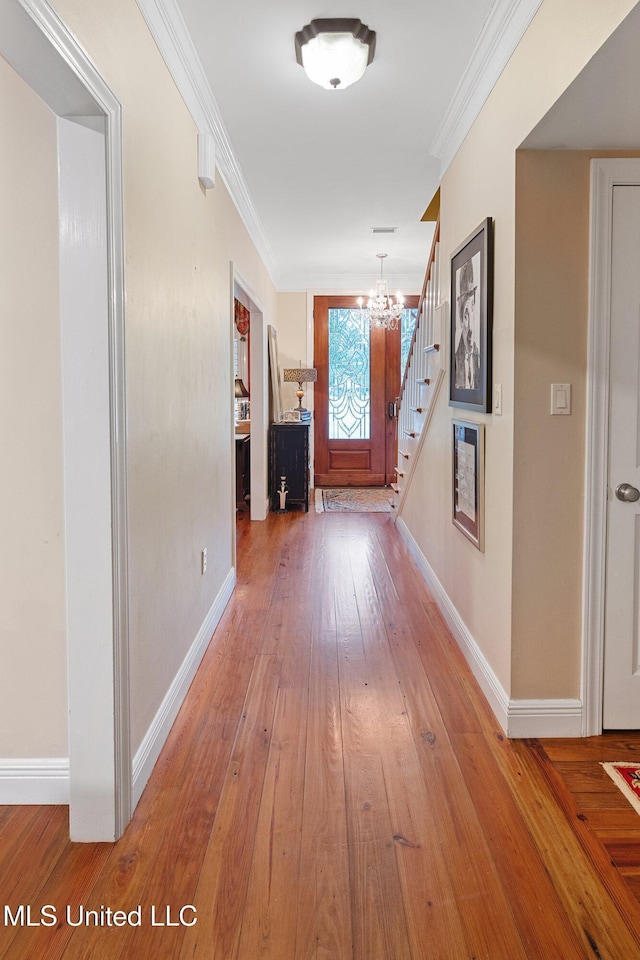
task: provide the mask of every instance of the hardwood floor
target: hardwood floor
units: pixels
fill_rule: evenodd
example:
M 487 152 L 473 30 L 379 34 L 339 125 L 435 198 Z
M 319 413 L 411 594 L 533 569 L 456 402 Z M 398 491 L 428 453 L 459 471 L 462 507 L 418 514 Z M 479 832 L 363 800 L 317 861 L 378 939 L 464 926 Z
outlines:
M 66 811 L 61 808 L 0 808 L 0 908 L 30 904 L 35 922 L 43 905 L 55 905 L 59 922 L 53 927 L 0 926 L 0 957 L 12 960 L 139 960 L 202 958 L 253 960 L 615 960 L 640 959 L 640 907 L 596 835 L 577 815 L 572 794 L 539 743 L 505 740 L 388 515 L 306 514 L 271 515 L 265 524 L 239 520 L 238 584 L 127 832 L 117 844 L 74 845 L 66 841 Z M 126 910 L 141 926 L 71 926 L 64 917 L 67 904 L 73 921 L 80 910 Z M 198 911 L 196 924 L 179 926 L 179 909 L 190 904 Z M 151 906 L 157 920 L 178 925 L 151 926 Z
M 587 848 L 595 836 L 605 849 L 609 857 L 631 889 L 636 899 L 640 901 L 640 816 L 602 768 L 601 762 L 632 761 L 640 763 L 640 732 L 633 731 L 611 733 L 581 741 L 557 739 L 540 741 L 540 749 L 553 765 L 554 771 L 571 794 L 574 804 L 570 814 Z

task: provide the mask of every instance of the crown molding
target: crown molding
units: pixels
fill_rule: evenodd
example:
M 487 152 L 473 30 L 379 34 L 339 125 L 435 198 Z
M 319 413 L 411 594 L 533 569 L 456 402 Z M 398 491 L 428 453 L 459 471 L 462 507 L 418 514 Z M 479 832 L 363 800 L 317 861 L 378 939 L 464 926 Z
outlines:
M 300 292 L 312 290 L 326 294 L 330 291 L 339 294 L 359 296 L 367 296 L 368 292 L 375 286 L 375 282 L 378 278 L 373 267 L 371 272 L 365 274 L 333 275 L 318 275 L 302 273 L 289 273 L 282 276 L 282 291 L 291 292 Z M 385 277 L 388 283 L 390 293 L 394 293 L 397 288 L 401 290 L 404 296 L 419 295 L 424 281 L 424 269 L 421 274 L 401 274 Z
M 216 166 L 265 267 L 273 283 L 277 287 L 278 270 L 276 259 L 240 168 L 207 77 L 184 20 L 175 0 L 136 0 L 138 6 L 168 69 L 201 135 L 212 134 L 215 142 Z
M 441 177 L 450 164 L 489 96 L 494 86 L 534 17 L 543 0 L 496 0 L 478 38 L 468 64 L 445 113 L 445 117 L 433 140 L 430 152 L 441 161 Z

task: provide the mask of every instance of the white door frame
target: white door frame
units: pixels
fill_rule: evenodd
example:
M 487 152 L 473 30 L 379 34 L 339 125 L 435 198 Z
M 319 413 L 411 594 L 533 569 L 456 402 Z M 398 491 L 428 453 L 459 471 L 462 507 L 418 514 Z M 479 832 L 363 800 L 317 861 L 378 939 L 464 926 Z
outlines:
M 583 661 L 582 666 L 583 736 L 593 736 L 602 733 L 603 702 L 605 593 L 608 484 L 610 353 L 611 320 L 610 309 L 613 190 L 616 185 L 640 185 L 640 159 L 593 159 L 591 164 L 589 291 L 585 472 L 585 508 L 583 602 Z
M 110 473 L 110 501 L 75 503 L 65 490 L 65 537 L 74 536 L 85 510 L 96 509 L 107 532 L 107 542 L 98 545 L 106 574 L 99 588 L 109 597 L 113 620 L 106 648 L 98 626 L 91 623 L 91 604 L 87 604 L 79 558 L 92 566 L 91 539 L 85 535 L 83 544 L 73 543 L 75 560 L 66 570 L 68 609 L 82 612 L 71 629 L 68 622 L 69 704 L 70 822 L 71 840 L 107 841 L 119 838 L 131 816 L 132 776 L 129 715 L 127 524 L 125 371 L 124 358 L 124 269 L 121 106 L 76 41 L 45 0 L 0 0 L 0 52 L 57 116 L 97 116 L 104 121 L 106 157 L 106 190 L 107 356 L 86 351 L 73 359 L 83 364 L 83 375 L 90 380 L 93 361 L 101 372 L 109 365 L 101 404 L 107 414 L 94 427 L 107 452 L 107 468 Z M 86 696 L 87 678 L 82 666 L 93 661 L 109 664 L 91 679 L 99 685 L 96 696 Z M 65 318 L 63 306 L 61 321 L 64 342 Z M 81 457 L 81 451 L 72 450 L 73 457 Z
M 264 320 L 264 311 L 251 287 L 237 270 L 232 260 L 230 266 L 231 290 L 231 337 L 233 337 L 234 311 L 233 299 L 239 293 L 250 311 L 250 361 L 251 377 L 250 390 L 251 412 L 250 445 L 250 520 L 265 520 L 269 511 L 267 442 L 269 421 L 268 362 L 266 324 Z M 232 460 L 233 517 L 235 517 L 235 439 Z M 233 545 L 233 565 L 236 567 L 235 534 L 232 538 Z M 233 384 L 233 368 L 230 375 Z M 233 419 L 233 400 L 231 392 Z

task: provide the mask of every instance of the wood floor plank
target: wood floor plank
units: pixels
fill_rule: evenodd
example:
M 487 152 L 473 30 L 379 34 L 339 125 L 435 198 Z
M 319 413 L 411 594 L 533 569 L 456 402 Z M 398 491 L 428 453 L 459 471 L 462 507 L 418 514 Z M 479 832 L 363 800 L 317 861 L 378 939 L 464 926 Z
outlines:
M 320 597 L 314 608 L 312 657 L 310 667 L 301 842 L 301 861 L 297 905 L 296 960 L 337 960 L 352 956 L 351 913 L 346 810 L 336 633 L 333 602 L 323 606 Z
M 604 839 L 604 845 L 614 865 L 618 867 L 633 867 L 640 871 L 640 842 L 633 842 L 627 839 L 622 839 L 618 838 L 618 840 Z
M 595 945 L 603 959 L 640 954 L 640 926 L 637 922 L 636 910 L 623 886 L 617 885 L 615 873 L 605 872 L 606 864 L 602 863 L 602 875 L 607 881 L 607 887 L 595 878 L 592 863 L 575 835 L 575 826 L 557 817 L 557 803 L 561 796 L 559 778 L 556 791 L 549 790 L 549 780 L 539 776 L 540 772 L 550 778 L 553 772 L 540 762 L 540 755 L 528 745 L 515 741 L 497 754 L 509 782 L 516 778 L 522 786 L 516 797 L 536 844 L 553 878 L 554 885 L 574 928 L 581 936 L 584 948 Z M 610 924 L 607 905 L 613 897 L 625 921 Z M 535 783 L 535 801 L 532 787 Z
M 605 835 L 609 833 L 615 833 L 621 836 L 640 836 L 640 816 L 628 802 L 625 808 L 610 808 L 604 809 L 600 807 L 589 812 L 584 818 L 590 827 L 599 835 Z
M 97 880 L 109 856 L 111 844 L 68 844 L 49 875 L 43 874 L 45 881 L 40 888 L 37 899 L 26 901 L 32 905 L 34 922 L 40 920 L 40 908 L 46 905 L 54 906 L 58 922 L 55 926 L 42 926 L 10 928 L 4 923 L 0 943 L 0 956 L 18 960 L 32 960 L 43 956 L 50 960 L 58 960 L 64 955 L 74 930 L 67 920 L 75 923 L 83 905 L 88 902 Z M 97 957 L 95 943 L 91 943 L 91 953 L 85 955 Z
M 235 743 L 194 898 L 198 911 L 198 924 L 186 929 L 180 959 L 210 955 L 234 960 L 237 953 L 261 798 L 272 730 L 281 666 L 279 659 L 272 656 L 258 656 L 242 714 L 242 723 Z
M 640 760 L 640 738 L 637 734 L 629 736 L 622 736 L 618 734 L 574 739 L 557 738 L 540 740 L 548 756 L 553 762 L 562 761 L 594 761 L 607 762 Z
M 190 695 L 173 730 L 157 769 L 163 777 L 163 789 L 147 788 L 129 829 L 114 851 L 107 880 L 87 905 L 91 910 L 106 902 L 115 909 L 130 909 L 130 904 L 141 904 L 147 919 L 152 905 L 162 909 L 167 905 L 193 903 L 197 879 L 206 848 L 201 839 L 210 835 L 233 743 L 229 735 L 229 716 L 234 717 L 233 734 L 237 731 L 255 659 L 248 654 L 241 658 L 234 655 L 224 659 L 212 655 L 206 660 L 209 672 L 202 671 L 193 683 Z M 85 956 L 86 943 L 112 960 L 126 955 L 139 939 L 139 931 L 129 928 L 118 930 L 104 928 L 89 932 L 79 931 L 68 951 L 68 960 Z M 145 941 L 150 951 L 161 947 L 167 955 L 174 954 L 182 938 L 182 930 L 159 927 L 146 929 Z M 171 837 L 171 843 L 158 847 L 152 838 L 158 835 Z M 157 899 L 157 890 L 163 890 L 162 902 Z
M 39 915 L 40 906 L 51 901 L 41 899 L 42 892 L 61 859 L 68 849 L 68 813 L 66 807 L 50 807 L 32 806 L 19 809 L 13 808 L 11 816 L 5 823 L 0 841 L 0 871 L 1 885 L 0 908 L 3 912 L 0 918 L 0 957 L 10 957 L 16 945 L 16 937 L 23 934 L 22 929 L 3 924 L 5 904 L 11 911 L 14 917 L 20 906 L 33 904 L 34 914 Z
M 620 873 L 629 887 L 636 900 L 640 900 L 640 873 L 633 870 L 627 870 L 624 868 L 620 868 Z
M 276 647 L 281 653 L 281 668 L 279 685 L 248 886 L 247 905 L 243 913 L 239 956 L 275 960 L 286 960 L 294 954 L 296 931 L 296 911 L 291 907 L 296 902 L 299 886 L 302 807 L 300 800 L 304 791 L 305 739 L 309 691 L 310 633 L 295 612 L 296 608 L 288 604 L 282 612 L 281 636 Z
M 497 955 L 514 958 L 527 957 L 512 913 L 509 899 L 503 887 L 475 808 L 451 744 L 412 635 L 403 621 L 403 610 L 401 604 L 394 604 L 384 620 L 389 623 L 391 645 L 394 655 L 396 671 L 403 693 L 427 792 L 427 808 L 439 815 L 432 829 L 447 853 L 447 863 L 467 940 L 475 956 Z
M 65 845 L 64 832 L 68 822 L 68 810 L 64 807 L 52 807 L 24 806 L 11 808 L 0 835 L 0 876 L 4 877 L 3 888 L 3 897 L 7 900 L 12 897 L 19 902 L 24 893 L 33 883 L 37 882 L 42 872 L 46 872 L 46 860 L 51 870 Z M 40 860 L 45 859 L 45 871 L 37 870 Z
M 608 789 L 602 792 L 592 791 L 585 793 L 576 792 L 575 796 L 581 809 L 587 812 L 594 810 L 623 810 L 627 808 L 629 804 L 623 794 L 619 791 L 612 791 Z
M 589 793 L 605 794 L 609 792 L 613 795 L 617 788 L 599 762 L 586 760 L 569 762 L 561 761 L 556 764 L 556 768 L 571 790 L 582 794 Z
M 391 830 L 404 905 L 410 946 L 414 955 L 423 957 L 429 950 L 434 956 L 467 957 L 469 951 L 450 876 L 447 858 L 443 857 L 438 827 L 439 797 L 428 797 L 407 716 L 406 705 L 395 670 L 378 593 L 368 563 L 369 551 L 350 549 L 349 555 L 353 588 L 359 612 L 362 634 L 365 639 L 365 663 L 345 660 L 341 665 L 341 688 L 349 716 L 344 739 L 345 755 L 350 761 L 357 753 L 381 758 Z M 396 597 L 395 591 L 381 591 L 381 595 Z M 350 740 L 348 736 L 357 728 L 357 740 Z M 349 705 L 350 694 L 354 705 Z
M 352 909 L 354 960 L 396 960 L 400 958 L 418 960 L 418 955 L 413 953 L 409 944 L 409 935 L 398 875 L 381 758 L 358 755 L 349 757 L 345 765 L 350 862 L 350 872 L 353 879 L 351 905 Z

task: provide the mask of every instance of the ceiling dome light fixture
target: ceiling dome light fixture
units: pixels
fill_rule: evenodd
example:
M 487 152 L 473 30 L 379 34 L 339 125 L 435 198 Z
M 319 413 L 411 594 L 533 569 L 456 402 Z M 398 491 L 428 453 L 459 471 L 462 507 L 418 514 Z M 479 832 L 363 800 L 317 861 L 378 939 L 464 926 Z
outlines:
M 383 265 L 386 253 L 375 254 L 380 260 L 380 279 L 376 281 L 375 291 L 371 291 L 367 305 L 368 317 L 371 327 L 392 330 L 398 329 L 399 323 L 404 307 L 404 298 L 399 291 L 395 297 L 388 294 L 387 282 L 383 277 Z M 363 309 L 363 298 L 359 296 L 358 301 L 359 307 Z
M 295 34 L 296 59 L 312 81 L 326 89 L 344 89 L 359 80 L 374 57 L 376 38 L 376 32 L 371 30 L 358 19 L 338 18 L 314 19 Z

